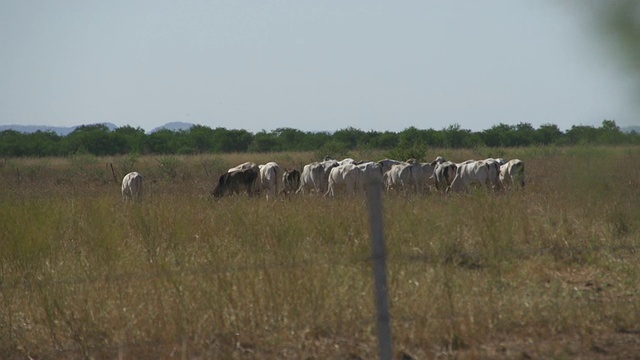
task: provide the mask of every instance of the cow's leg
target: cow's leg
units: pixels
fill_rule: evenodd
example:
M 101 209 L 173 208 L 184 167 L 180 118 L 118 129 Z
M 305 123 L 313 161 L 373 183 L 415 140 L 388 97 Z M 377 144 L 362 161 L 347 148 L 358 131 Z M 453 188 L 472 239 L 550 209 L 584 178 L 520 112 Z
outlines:
M 325 197 L 329 196 L 329 195 L 333 197 L 334 196 L 333 189 L 332 185 L 331 184 L 328 186 L 328 190 L 324 194 Z

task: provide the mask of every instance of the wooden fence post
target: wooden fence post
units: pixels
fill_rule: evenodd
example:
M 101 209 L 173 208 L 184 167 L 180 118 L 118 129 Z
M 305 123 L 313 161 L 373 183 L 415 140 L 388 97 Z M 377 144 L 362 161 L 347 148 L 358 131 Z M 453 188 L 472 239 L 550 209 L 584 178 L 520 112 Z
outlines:
M 390 305 L 387 282 L 386 259 L 386 250 L 383 231 L 382 190 L 382 184 L 380 181 L 370 182 L 367 189 L 372 253 L 372 262 L 375 285 L 375 298 L 377 313 L 377 320 L 376 324 L 379 346 L 379 358 L 391 360 L 393 356 L 392 343 L 392 334 L 390 320 Z

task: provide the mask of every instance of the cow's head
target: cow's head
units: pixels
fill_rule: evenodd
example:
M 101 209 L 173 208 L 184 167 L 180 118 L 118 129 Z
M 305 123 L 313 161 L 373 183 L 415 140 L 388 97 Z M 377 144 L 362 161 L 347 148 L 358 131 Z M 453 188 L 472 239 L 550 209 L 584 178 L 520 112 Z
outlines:
M 225 173 L 219 177 L 218 183 L 215 187 L 211 192 L 211 195 L 216 198 L 222 197 L 223 196 L 226 189 L 226 182 L 230 175 L 229 173 Z

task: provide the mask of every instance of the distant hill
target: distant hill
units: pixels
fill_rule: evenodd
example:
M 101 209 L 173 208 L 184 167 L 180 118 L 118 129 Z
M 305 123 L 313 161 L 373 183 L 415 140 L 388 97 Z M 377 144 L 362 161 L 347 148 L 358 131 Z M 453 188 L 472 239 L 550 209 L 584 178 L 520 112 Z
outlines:
M 62 136 L 66 136 L 72 132 L 78 127 L 84 125 L 79 125 L 67 127 L 40 125 L 17 125 L 14 124 L 10 125 L 0 125 L 0 132 L 7 130 L 12 130 L 23 133 L 33 133 L 39 131 L 52 131 Z M 169 122 L 167 124 L 157 127 L 147 133 L 152 133 L 162 129 L 167 129 L 173 131 L 188 130 L 195 124 L 183 122 Z M 112 123 L 100 123 L 105 125 L 112 131 L 120 127 Z M 94 124 L 86 124 L 90 126 Z
M 58 134 L 58 135 L 65 136 L 74 131 L 78 127 L 83 125 L 67 127 L 50 126 L 42 125 L 0 125 L 0 131 L 11 130 L 24 133 L 33 133 L 39 131 L 52 131 Z M 114 124 L 110 123 L 100 123 L 105 125 L 112 131 L 119 127 Z M 93 125 L 92 123 L 87 125 Z
M 153 133 L 163 129 L 166 129 L 172 131 L 184 130 L 188 130 L 195 124 L 183 122 L 170 122 L 163 125 L 155 128 L 148 133 Z
M 629 133 L 633 131 L 637 132 L 635 133 L 640 133 L 640 126 L 629 126 L 625 127 L 621 127 L 620 129 L 622 132 Z

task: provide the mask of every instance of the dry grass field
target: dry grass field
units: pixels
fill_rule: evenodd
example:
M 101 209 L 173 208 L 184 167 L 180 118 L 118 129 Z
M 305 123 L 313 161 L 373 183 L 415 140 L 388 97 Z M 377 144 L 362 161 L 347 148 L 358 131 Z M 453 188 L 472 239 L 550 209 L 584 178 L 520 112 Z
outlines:
M 262 163 L 273 160 L 285 167 L 297 167 L 317 159 L 313 153 L 286 154 L 278 153 L 187 156 L 97 158 L 79 155 L 69 158 L 5 159 L 0 168 L 0 352 L 5 359 L 373 359 L 378 357 L 367 207 L 364 196 L 329 198 L 307 194 L 267 201 L 262 197 L 236 196 L 215 201 L 208 196 L 219 173 L 245 160 Z M 482 191 L 447 196 L 440 194 L 383 194 L 394 353 L 398 359 L 638 359 L 640 346 L 640 147 L 538 147 L 517 149 L 430 150 L 429 159 L 441 154 L 454 161 L 488 157 L 521 158 L 526 164 L 527 189 L 523 192 L 493 194 Z M 124 174 L 135 169 L 145 176 L 145 195 L 141 203 L 122 202 L 119 183 Z M 383 153 L 349 153 L 352 157 L 379 160 Z

